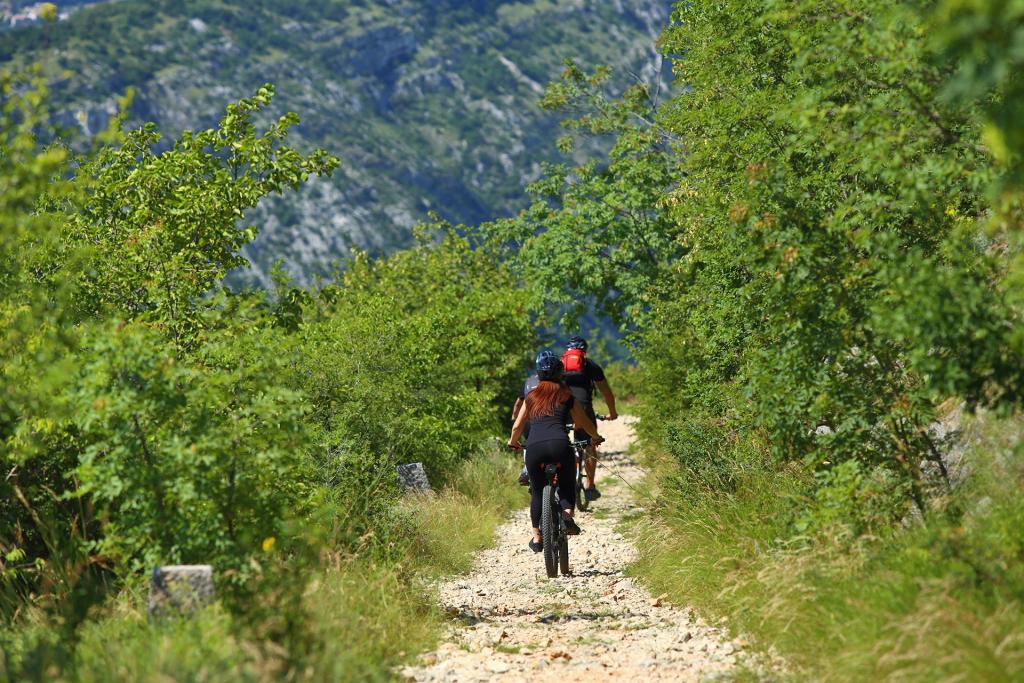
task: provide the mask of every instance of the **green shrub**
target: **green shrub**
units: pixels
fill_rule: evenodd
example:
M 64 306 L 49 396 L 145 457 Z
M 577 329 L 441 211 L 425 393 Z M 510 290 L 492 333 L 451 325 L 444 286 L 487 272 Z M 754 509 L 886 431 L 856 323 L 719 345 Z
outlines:
M 965 455 L 972 464 L 972 479 L 946 501 L 929 525 L 878 522 L 853 529 L 849 522 L 865 516 L 865 482 L 848 465 L 837 467 L 839 474 L 825 486 L 816 485 L 791 466 L 779 467 L 765 452 L 759 457 L 741 441 L 719 453 L 731 464 L 737 489 L 729 494 L 702 494 L 692 486 L 674 485 L 663 474 L 663 513 L 638 523 L 638 541 L 645 552 L 633 569 L 658 591 L 666 591 L 682 604 L 693 604 L 706 614 L 722 617 L 733 631 L 749 634 L 759 647 L 776 649 L 801 680 L 1017 680 L 1024 672 L 1024 658 L 1014 644 L 1024 631 L 1024 577 L 1021 573 L 1019 535 L 1021 482 L 1019 452 L 1020 418 L 1006 421 L 988 417 L 968 427 L 973 445 Z M 800 520 L 813 520 L 805 536 L 793 532 Z
M 311 484 L 307 463 L 303 457 L 303 407 L 298 394 L 275 384 L 284 372 L 279 355 L 237 353 L 235 345 L 261 344 L 273 349 L 275 335 L 246 335 L 228 342 L 231 346 L 205 346 L 200 358 L 180 358 L 162 336 L 136 323 L 111 329 L 100 327 L 82 342 L 89 349 L 70 400 L 72 414 L 82 416 L 75 426 L 79 458 L 74 474 L 79 483 L 76 495 L 89 498 L 108 518 L 98 552 L 125 562 L 130 569 L 143 571 L 158 564 L 211 563 L 221 569 L 245 570 L 245 561 L 266 538 L 279 536 L 283 517 L 301 512 Z
M 435 643 L 446 622 L 436 609 L 429 584 L 442 574 L 469 568 L 473 552 L 489 543 L 510 508 L 522 501 L 522 490 L 513 483 L 518 461 L 503 452 L 480 451 L 453 472 L 450 484 L 431 496 L 412 497 L 397 503 L 396 517 L 405 520 L 389 539 L 394 544 L 387 558 L 374 551 L 369 537 L 354 553 L 318 545 L 301 575 L 288 574 L 297 567 L 276 545 L 260 556 L 258 574 L 247 585 L 260 587 L 247 597 L 253 604 L 227 611 L 218 603 L 191 617 L 151 620 L 146 617 L 144 581 L 132 581 L 114 598 L 102 605 L 80 626 L 75 641 L 65 640 L 43 610 L 28 609 L 13 626 L 0 628 L 0 676 L 7 680 L 135 681 L 148 680 L 271 681 L 285 676 L 302 681 L 392 680 L 392 668 Z M 316 528 L 327 518 L 302 531 L 308 540 L 330 537 L 330 528 Z M 282 562 L 280 573 L 273 565 Z
M 37 94 L 17 100 L 15 83 L 4 80 L 0 162 L 26 183 L 2 185 L 3 253 L 19 255 L 25 269 L 4 267 L 0 311 L 9 324 L 2 337 L 3 421 L 3 497 L 0 501 L 0 676 L 13 679 L 132 680 L 161 677 L 267 680 L 274 677 L 387 678 L 389 667 L 434 636 L 438 622 L 426 599 L 411 588 L 416 576 L 465 566 L 470 551 L 486 542 L 511 499 L 497 484 L 488 500 L 479 484 L 413 508 L 398 505 L 395 463 L 423 461 L 437 487 L 469 481 L 459 472 L 502 425 L 524 355 L 533 346 L 528 299 L 505 268 L 446 225 L 425 231 L 417 248 L 376 262 L 358 254 L 333 282 L 308 291 L 292 286 L 284 272 L 275 274 L 275 292 L 230 292 L 221 285 L 229 269 L 246 263 L 239 251 L 256 233 L 235 224 L 260 198 L 332 170 L 338 161 L 318 149 L 306 157 L 283 144 L 296 115 L 284 115 L 260 134 L 253 119 L 271 103 L 272 87 L 230 107 L 217 129 L 187 133 L 163 153 L 156 150 L 159 134 L 149 125 L 70 167 L 65 154 L 34 151 Z M 214 563 L 221 603 L 192 622 L 146 623 L 133 587 L 155 564 Z M 313 597 L 318 587 L 348 603 L 353 614 L 338 614 Z M 40 230 L 26 231 L 21 216 L 32 214 Z M 399 628 L 410 637 L 404 646 L 388 636 Z M 48 182 L 55 173 L 72 177 L 72 183 Z

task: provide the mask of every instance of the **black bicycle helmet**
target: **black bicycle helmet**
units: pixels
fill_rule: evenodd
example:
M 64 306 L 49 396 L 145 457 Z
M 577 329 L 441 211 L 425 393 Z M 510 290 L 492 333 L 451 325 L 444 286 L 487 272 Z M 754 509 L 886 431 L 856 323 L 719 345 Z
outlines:
M 580 349 L 586 351 L 588 347 L 588 342 L 581 336 L 577 335 L 572 337 L 568 340 L 567 347 L 569 349 Z
M 564 369 L 561 359 L 552 355 L 541 359 L 537 366 L 537 375 L 540 380 L 553 381 L 560 381 L 562 377 Z
M 543 359 L 548 358 L 558 358 L 559 356 L 553 351 L 549 349 L 542 349 L 537 355 L 535 361 L 535 365 L 538 369 Z

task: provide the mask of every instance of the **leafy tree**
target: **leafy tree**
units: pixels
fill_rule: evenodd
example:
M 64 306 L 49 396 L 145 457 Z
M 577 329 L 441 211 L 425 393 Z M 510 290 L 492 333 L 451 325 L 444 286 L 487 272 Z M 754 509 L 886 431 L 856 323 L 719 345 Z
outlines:
M 929 55 L 920 16 L 911 6 L 874 3 L 776 5 L 752 2 L 698 3 L 683 5 L 663 39 L 666 50 L 688 56 L 678 65 L 691 90 L 667 116 L 665 124 L 687 143 L 686 179 L 670 212 L 689 228 L 684 238 L 691 247 L 682 300 L 699 348 L 722 352 L 721 335 L 737 346 L 725 355 L 740 358 L 727 382 L 737 382 L 746 404 L 736 404 L 741 420 L 765 428 L 780 457 L 803 457 L 811 467 L 829 467 L 852 457 L 867 468 L 889 468 L 910 484 L 916 503 L 924 509 L 923 461 L 938 459 L 925 429 L 937 403 L 956 393 L 978 403 L 996 396 L 1016 400 L 1020 379 L 1003 323 L 1012 313 L 994 287 L 999 271 L 977 228 L 986 206 L 979 194 L 989 170 L 971 109 L 943 106 L 940 93 L 946 73 Z M 747 322 L 721 327 L 700 320 L 722 306 L 705 303 L 708 291 L 724 293 L 733 320 L 740 311 Z M 720 362 L 689 357 L 699 367 Z M 697 394 L 720 391 L 707 383 Z
M 3 550 L 19 568 L 4 572 L 14 594 L 48 583 L 73 590 L 82 567 L 147 566 L 157 561 L 202 560 L 236 568 L 284 518 L 302 513 L 296 497 L 304 481 L 300 428 L 304 408 L 298 396 L 278 388 L 278 356 L 265 351 L 263 315 L 245 314 L 244 297 L 210 297 L 212 290 L 228 269 L 244 263 L 237 251 L 255 232 L 234 227 L 244 211 L 266 194 L 301 183 L 309 173 L 330 173 L 338 161 L 320 150 L 306 158 L 281 143 L 297 117 L 288 114 L 258 137 L 252 116 L 271 102 L 272 87 L 230 108 L 219 129 L 187 134 L 168 151 L 158 155 L 152 148 L 159 137 L 151 126 L 131 133 L 116 147 L 108 146 L 72 169 L 63 149 L 36 150 L 34 133 L 46 119 L 42 93 L 5 79 L 6 139 L 2 158 L 14 180 L 3 193 L 14 219 L 4 233 L 4 248 L 19 258 L 6 259 L 4 313 L 11 323 L 4 337 L 4 378 L 12 384 L 4 407 L 5 487 Z M 261 350 L 250 359 L 240 340 Z M 247 306 L 260 310 L 258 297 Z
M 339 161 L 320 149 L 305 157 L 282 142 L 299 118 L 293 113 L 286 114 L 259 135 L 252 117 L 272 103 L 274 87 L 266 85 L 252 98 L 230 105 L 218 128 L 195 133 L 186 131 L 170 150 L 158 154 L 154 148 L 160 138 L 152 124 L 128 134 L 122 146 L 105 149 L 81 166 L 77 177 L 86 184 L 87 202 L 71 217 L 64 241 L 74 249 L 89 244 L 94 258 L 82 276 L 78 306 L 81 316 L 110 313 L 133 318 L 140 316 L 168 331 L 179 345 L 186 345 L 199 323 L 197 308 L 202 297 L 231 270 L 247 263 L 239 250 L 256 236 L 256 227 L 237 227 L 246 212 L 264 197 L 287 188 L 296 188 L 311 175 L 331 174 Z
M 534 341 L 528 296 L 519 290 L 506 269 L 443 223 L 435 227 L 441 238 L 435 245 L 424 231 L 418 247 L 375 262 L 359 253 L 336 282 L 316 293 L 297 336 L 303 352 L 294 380 L 309 394 L 313 457 L 323 482 L 331 487 L 344 512 L 349 540 L 362 536 L 383 518 L 387 527 L 388 492 L 392 490 L 395 464 L 422 461 L 435 484 L 441 481 L 502 424 Z
M 151 126 L 108 139 L 94 155 L 73 165 L 61 149 L 39 152 L 32 134 L 46 118 L 41 96 L 12 85 L 7 144 L 0 158 L 19 182 L 5 187 L 4 251 L 20 259 L 5 259 L 3 313 L 13 323 L 4 334 L 3 379 L 13 390 L 4 396 L 4 487 L 2 551 L 3 612 L 11 618 L 30 600 L 51 607 L 65 630 L 52 652 L 45 643 L 33 645 L 33 655 L 62 667 L 73 658 L 75 629 L 108 589 L 160 562 L 213 562 L 234 611 L 249 613 L 256 591 L 286 612 L 260 633 L 297 647 L 302 642 L 298 605 L 316 556 L 312 538 L 343 552 L 372 544 L 391 553 L 395 536 L 395 463 L 424 461 L 436 481 L 443 481 L 495 431 L 506 411 L 525 353 L 532 345 L 528 299 L 507 269 L 448 226 L 425 232 L 418 248 L 375 263 L 359 254 L 333 283 L 302 291 L 279 270 L 274 293 L 230 292 L 221 283 L 228 270 L 245 263 L 239 252 L 256 231 L 236 224 L 261 197 L 335 168 L 337 160 L 318 150 L 305 157 L 283 144 L 295 115 L 287 115 L 259 134 L 252 118 L 270 103 L 270 87 L 230 108 L 218 129 L 186 134 L 165 152 L 155 151 L 159 136 Z
M 779 459 L 802 461 L 828 488 L 831 469 L 844 462 L 842 483 L 889 481 L 891 498 L 927 509 L 928 488 L 943 481 L 943 464 L 927 429 L 938 404 L 955 395 L 974 405 L 1015 405 L 1021 400 L 1021 351 L 1015 306 L 1006 286 L 1000 243 L 982 232 L 989 210 L 986 191 L 1000 175 L 982 142 L 981 111 L 975 98 L 949 99 L 956 80 L 945 49 L 928 36 L 929 17 L 915 3 L 734 1 L 679 3 L 660 43 L 666 54 L 675 55 L 676 91 L 666 103 L 654 107 L 652 89 L 636 86 L 615 100 L 602 93 L 603 70 L 590 77 L 571 64 L 544 103 L 571 112 L 566 125 L 577 131 L 616 136 L 609 159 L 572 169 L 556 168 L 532 188 L 548 197 L 517 217 L 485 227 L 486 234 L 509 250 L 522 274 L 556 304 L 585 303 L 590 296 L 619 323 L 635 324 L 653 425 L 671 415 L 729 433 L 752 430 L 766 439 Z
M 529 209 L 515 217 L 483 226 L 484 235 L 515 249 L 519 270 L 546 303 L 564 311 L 564 323 L 575 324 L 594 300 L 599 311 L 624 328 L 639 325 L 656 296 L 653 286 L 685 250 L 678 238 L 678 229 L 668 218 L 662 205 L 667 192 L 678 182 L 679 162 L 675 137 L 654 118 L 658 94 L 645 84 L 635 84 L 617 99 L 608 95 L 605 86 L 611 72 L 603 67 L 588 75 L 570 60 L 559 81 L 550 86 L 540 104 L 547 109 L 574 112 L 579 117 L 566 119 L 562 126 L 579 135 L 616 137 L 606 163 L 592 162 L 572 167 L 567 165 L 547 166 L 545 177 L 527 188 L 536 199 Z M 564 136 L 558 144 L 565 153 L 573 150 L 573 135 Z
M 68 292 L 63 285 L 45 293 L 36 286 L 32 272 L 25 267 L 38 252 L 54 242 L 61 226 L 60 218 L 36 210 L 43 201 L 72 201 L 75 193 L 64 179 L 68 161 L 67 151 L 57 146 L 42 148 L 36 144 L 36 132 L 45 130 L 48 122 L 44 83 L 32 78 L 0 73 L 0 322 L 0 466 L 5 474 L 0 480 L 0 614 L 17 609 L 25 575 L 38 573 L 35 558 L 60 549 L 67 534 L 89 529 L 87 511 L 63 499 L 60 494 L 73 485 L 63 479 L 75 457 L 53 435 L 60 414 L 53 409 L 52 397 L 66 385 L 67 355 L 75 344 L 75 336 L 62 309 Z M 72 552 L 59 560 L 47 579 L 61 592 L 62 581 L 79 569 Z M 41 462 L 31 458 L 47 446 L 53 447 L 50 457 Z
M 37 9 L 39 17 L 45 22 L 50 23 L 57 21 L 58 17 L 58 7 L 53 3 L 45 2 L 47 3 L 41 3 Z

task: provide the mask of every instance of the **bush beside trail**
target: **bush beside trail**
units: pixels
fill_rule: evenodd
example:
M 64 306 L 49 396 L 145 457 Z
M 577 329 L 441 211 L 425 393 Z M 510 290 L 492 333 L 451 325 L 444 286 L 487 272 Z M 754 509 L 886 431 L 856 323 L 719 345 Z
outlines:
M 424 231 L 420 246 L 377 262 L 357 253 L 332 282 L 299 289 L 279 269 L 274 292 L 231 292 L 221 284 L 257 231 L 236 224 L 262 198 L 331 172 L 339 162 L 322 150 L 303 155 L 284 144 L 298 117 L 290 113 L 260 128 L 274 93 L 270 86 L 228 108 L 218 128 L 187 133 L 160 152 L 157 130 L 109 131 L 101 148 L 83 159 L 35 142 L 48 121 L 41 84 L 4 76 L 0 155 L 3 171 L 0 314 L 5 322 L 0 371 L 0 467 L 0 673 L 5 679 L 136 680 L 165 676 L 242 680 L 386 677 L 390 666 L 430 640 L 439 623 L 427 599 L 409 587 L 423 573 L 457 566 L 486 539 L 510 502 L 498 483 L 483 491 L 479 478 L 511 481 L 512 473 L 482 455 L 485 443 L 497 433 L 533 341 L 527 306 L 506 269 L 445 225 Z M 194 622 L 148 626 L 142 613 L 142 578 L 155 564 L 213 563 L 221 601 Z M 422 461 L 441 495 L 413 509 L 399 503 L 394 465 Z
M 1020 311 L 1021 158 L 1020 10 L 999 2 L 794 2 L 678 2 L 659 43 L 673 63 L 677 87 L 667 98 L 659 85 L 639 83 L 619 94 L 611 91 L 608 71 L 568 63 L 562 79 L 549 87 L 543 105 L 568 114 L 562 149 L 572 151 L 579 136 L 610 136 L 608 157 L 554 167 L 530 188 L 536 200 L 527 212 L 480 228 L 559 318 L 576 319 L 571 302 L 592 301 L 622 328 L 637 352 L 640 435 L 651 457 L 660 504 L 639 545 L 649 551 L 636 570 L 681 602 L 693 602 L 785 654 L 809 680 L 1019 679 L 1024 669 L 1014 646 L 1023 634 L 1022 545 L 1014 529 L 1024 491 L 1018 446 L 970 447 L 967 468 L 958 471 L 935 427 L 956 406 L 982 415 L 980 433 L 1019 433 L 1024 357 Z

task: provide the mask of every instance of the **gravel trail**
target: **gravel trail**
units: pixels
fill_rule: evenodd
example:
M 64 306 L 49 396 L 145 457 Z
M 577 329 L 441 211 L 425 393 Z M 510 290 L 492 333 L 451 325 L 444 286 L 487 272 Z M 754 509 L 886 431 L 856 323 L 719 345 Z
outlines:
M 585 513 L 576 513 L 584 534 L 570 540 L 571 576 L 547 579 L 541 555 L 529 551 L 529 513 L 524 507 L 497 531 L 497 545 L 478 554 L 473 572 L 441 583 L 438 593 L 443 607 L 456 619 L 445 642 L 434 652 L 421 656 L 419 666 L 407 666 L 400 672 L 408 681 L 551 681 L 584 680 L 590 682 L 611 680 L 684 681 L 727 680 L 746 658 L 739 643 L 686 610 L 663 603 L 623 573 L 637 551 L 615 528 L 623 518 L 644 513 L 623 479 L 634 484 L 643 474 L 626 452 L 633 437 L 630 417 L 599 424 L 607 442 L 601 447 L 598 485 L 604 495 Z

